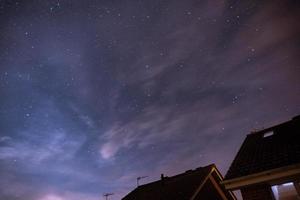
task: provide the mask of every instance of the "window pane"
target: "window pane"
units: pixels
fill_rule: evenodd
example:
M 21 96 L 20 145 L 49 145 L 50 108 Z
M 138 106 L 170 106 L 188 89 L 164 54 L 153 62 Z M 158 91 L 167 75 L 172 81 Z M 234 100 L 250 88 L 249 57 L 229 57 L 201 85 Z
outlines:
M 275 198 L 277 200 L 300 200 L 299 195 L 298 197 L 297 192 L 293 184 L 294 183 L 286 183 L 284 184 L 272 186 L 272 190 Z

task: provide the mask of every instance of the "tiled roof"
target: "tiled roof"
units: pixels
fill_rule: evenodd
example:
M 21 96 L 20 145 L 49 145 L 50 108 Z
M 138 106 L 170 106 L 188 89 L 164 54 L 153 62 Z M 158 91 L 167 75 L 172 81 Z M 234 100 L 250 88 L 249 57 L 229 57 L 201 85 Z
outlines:
M 123 200 L 161 200 L 159 199 L 168 200 L 186 200 L 190 199 L 197 189 L 201 184 L 210 172 L 215 165 L 209 165 L 209 166 L 198 168 L 195 170 L 190 170 L 182 174 L 177 175 L 172 177 L 165 177 L 161 180 L 157 181 L 137 187 L 136 189 L 123 198 Z
M 246 138 L 227 173 L 225 177 L 225 180 L 231 179 L 253 174 L 264 171 L 297 164 L 300 164 L 300 116 L 298 116 L 289 121 L 261 131 L 249 134 Z

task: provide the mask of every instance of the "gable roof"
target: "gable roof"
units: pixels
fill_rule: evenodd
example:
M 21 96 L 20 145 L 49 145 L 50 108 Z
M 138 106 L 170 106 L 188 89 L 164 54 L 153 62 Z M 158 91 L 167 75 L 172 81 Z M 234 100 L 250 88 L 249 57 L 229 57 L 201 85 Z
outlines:
M 225 177 L 225 181 L 226 180 L 237 178 L 274 169 L 293 165 L 300 164 L 300 144 L 299 140 L 300 132 L 300 116 L 296 116 L 291 120 L 281 124 L 247 135 L 247 136 L 234 160 L 231 165 Z
M 125 200 L 139 200 L 143 199 L 152 200 L 158 200 L 162 199 L 167 200 L 188 200 L 192 198 L 195 194 L 197 190 L 207 179 L 207 178 L 214 169 L 216 169 L 215 165 L 210 165 L 198 168 L 194 170 L 189 170 L 184 173 L 175 176 L 169 177 L 165 177 L 158 181 L 153 182 L 148 184 L 142 185 L 138 187 L 122 199 Z

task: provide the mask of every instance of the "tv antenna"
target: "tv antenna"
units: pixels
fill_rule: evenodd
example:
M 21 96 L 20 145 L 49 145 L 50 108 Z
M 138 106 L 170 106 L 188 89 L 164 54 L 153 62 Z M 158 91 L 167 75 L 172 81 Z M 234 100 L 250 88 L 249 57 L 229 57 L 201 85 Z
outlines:
M 103 195 L 105 198 L 105 200 L 108 200 L 108 197 L 114 195 L 114 193 L 106 193 Z
M 148 177 L 149 176 L 140 176 L 142 177 L 137 177 L 137 188 L 139 186 L 139 182 L 140 180 Z

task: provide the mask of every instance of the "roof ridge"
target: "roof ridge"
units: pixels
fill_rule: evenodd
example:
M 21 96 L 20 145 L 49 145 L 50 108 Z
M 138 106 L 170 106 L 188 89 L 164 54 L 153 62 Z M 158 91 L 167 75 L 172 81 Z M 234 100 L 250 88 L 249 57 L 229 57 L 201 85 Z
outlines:
M 216 168 L 216 165 L 213 163 L 205 166 L 201 166 L 194 169 L 186 170 L 185 172 L 181 173 L 171 176 L 164 176 L 165 180 L 171 180 L 175 178 L 181 177 L 182 176 L 191 175 L 195 173 L 196 172 L 201 172 L 199 171 L 212 168 Z M 158 183 L 162 180 L 160 179 L 157 180 L 149 183 L 148 183 L 141 185 L 140 185 L 136 188 L 141 188 L 145 186 L 149 186 L 149 185 Z M 208 173 L 210 171 L 209 169 Z
M 299 115 L 292 117 L 290 120 L 282 122 L 278 124 L 270 126 L 267 128 L 262 127 L 262 129 L 259 129 L 252 131 L 248 134 L 247 133 L 247 137 L 249 135 L 262 134 L 269 131 L 282 126 L 296 121 L 299 120 L 300 120 L 300 115 Z

